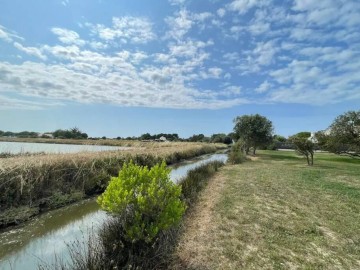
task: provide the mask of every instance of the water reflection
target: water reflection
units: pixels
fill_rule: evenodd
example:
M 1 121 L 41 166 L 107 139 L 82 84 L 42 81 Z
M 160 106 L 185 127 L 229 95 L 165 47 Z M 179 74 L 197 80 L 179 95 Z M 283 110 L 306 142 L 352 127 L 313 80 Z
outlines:
M 13 142 L 0 142 L 0 153 L 9 153 L 13 154 L 30 153 L 38 153 L 40 152 L 57 154 L 62 153 L 67 153 L 90 152 L 105 151 L 118 150 L 127 150 L 131 148 L 129 147 L 108 146 L 100 145 L 84 145 L 62 144 L 38 143 Z

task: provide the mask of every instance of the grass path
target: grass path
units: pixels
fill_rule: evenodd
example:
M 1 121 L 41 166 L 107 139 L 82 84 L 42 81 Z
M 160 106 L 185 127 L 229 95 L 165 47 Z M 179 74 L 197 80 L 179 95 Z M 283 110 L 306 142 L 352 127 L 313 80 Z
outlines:
M 360 269 L 360 161 L 328 154 L 316 154 L 314 167 L 309 167 L 293 153 L 262 151 L 257 159 L 243 164 L 224 167 L 211 181 L 200 197 L 197 206 L 193 208 L 185 223 L 185 230 L 174 256 L 174 269 Z

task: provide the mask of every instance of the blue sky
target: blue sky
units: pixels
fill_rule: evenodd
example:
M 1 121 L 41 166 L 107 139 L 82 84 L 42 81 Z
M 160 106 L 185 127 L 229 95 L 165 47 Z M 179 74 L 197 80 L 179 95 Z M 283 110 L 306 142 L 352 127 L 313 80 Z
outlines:
M 232 131 L 234 118 L 239 115 L 259 113 L 273 121 L 276 133 L 287 136 L 303 130 L 314 131 L 327 128 L 336 116 L 346 111 L 360 109 L 360 2 L 356 0 L 232 0 L 228 1 L 178 0 L 161 1 L 89 0 L 54 0 L 44 1 L 0 0 L 0 129 L 13 131 L 32 130 L 42 132 L 77 126 L 91 136 L 137 136 L 143 133 L 177 133 L 183 137 L 201 133 L 208 134 Z

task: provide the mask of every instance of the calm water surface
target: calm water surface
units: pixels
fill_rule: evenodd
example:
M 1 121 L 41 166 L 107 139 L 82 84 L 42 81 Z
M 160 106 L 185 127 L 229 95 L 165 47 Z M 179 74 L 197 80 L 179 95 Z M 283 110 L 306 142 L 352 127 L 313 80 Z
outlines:
M 0 270 L 11 270 L 36 269 L 40 261 L 50 263 L 54 261 L 55 254 L 66 261 L 68 259 L 67 244 L 77 240 L 87 239 L 89 233 L 95 232 L 107 218 L 106 212 L 100 210 L 94 199 L 90 199 L 60 209 L 51 211 L 36 218 L 18 228 L 8 230 L 0 234 Z M 171 166 L 171 179 L 175 182 L 186 176 L 188 171 L 208 162 L 216 160 L 222 161 L 226 161 L 228 155 L 224 154 L 214 154 L 212 155 L 207 155 Z
M 13 154 L 30 153 L 37 153 L 41 152 L 48 153 L 67 153 L 90 152 L 105 151 L 118 150 L 123 150 L 130 149 L 130 147 L 105 146 L 103 145 L 83 145 L 61 144 L 39 143 L 12 142 L 0 142 L 0 153 L 4 153 L 4 152 Z

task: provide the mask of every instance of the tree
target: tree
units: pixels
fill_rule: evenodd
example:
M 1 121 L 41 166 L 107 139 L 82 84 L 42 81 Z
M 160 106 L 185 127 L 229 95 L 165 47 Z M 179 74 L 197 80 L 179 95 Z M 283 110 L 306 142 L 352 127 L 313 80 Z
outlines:
M 266 149 L 269 150 L 278 150 L 279 148 L 283 146 L 283 144 L 287 141 L 286 138 L 280 135 L 274 135 L 271 142 L 267 145 Z
M 293 143 L 298 153 L 305 156 L 307 160 L 308 165 L 311 166 L 313 165 L 314 149 L 315 145 L 313 141 L 310 140 L 311 134 L 310 132 L 301 132 L 289 137 L 289 141 Z
M 272 138 L 273 129 L 272 122 L 265 117 L 258 114 L 253 115 L 247 115 L 239 116 L 234 119 L 235 127 L 234 126 L 235 137 L 237 140 L 241 139 L 246 145 L 246 154 L 248 154 L 250 148 L 252 147 L 254 156 L 256 149 L 260 146 L 264 146 L 271 142 Z
M 120 216 L 123 221 L 122 225 L 126 234 L 130 241 L 144 241 L 149 243 L 157 236 L 160 231 L 167 229 L 179 222 L 185 210 L 185 203 L 180 199 L 181 193 L 181 186 L 177 185 L 170 180 L 170 169 L 167 168 L 165 162 L 156 165 L 150 169 L 135 164 L 131 162 L 124 165 L 118 177 L 112 177 L 110 182 L 104 193 L 98 197 L 98 202 L 103 209 L 112 213 Z
M 343 154 L 348 155 L 354 157 L 360 157 L 360 110 L 358 111 L 349 111 L 337 117 L 326 131 L 321 131 L 316 133 L 316 137 L 318 140 L 319 146 L 323 149 L 336 154 Z

